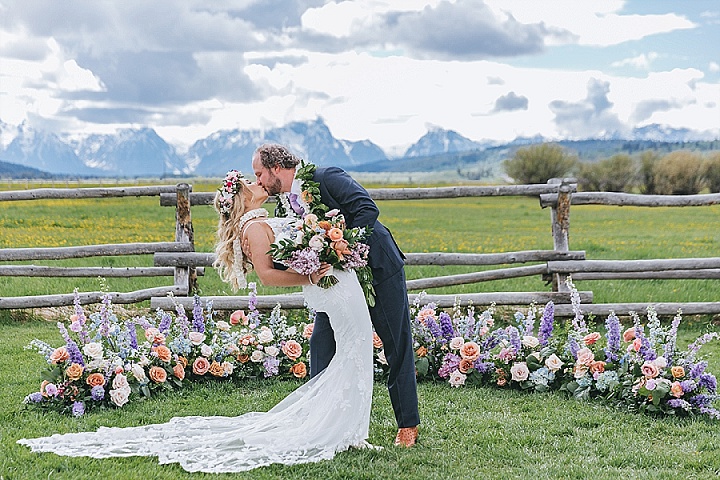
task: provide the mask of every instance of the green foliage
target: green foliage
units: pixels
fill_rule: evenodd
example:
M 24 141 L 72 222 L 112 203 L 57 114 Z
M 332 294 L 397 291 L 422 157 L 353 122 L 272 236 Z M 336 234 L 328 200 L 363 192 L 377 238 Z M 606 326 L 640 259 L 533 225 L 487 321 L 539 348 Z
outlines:
M 638 166 L 635 160 L 627 154 L 618 154 L 611 157 L 592 163 L 584 162 L 580 163 L 578 181 L 584 190 L 595 191 L 600 191 L 621 192 L 628 191 L 632 188 L 638 173 Z
M 703 161 L 700 155 L 687 151 L 677 151 L 668 154 L 658 161 L 654 170 L 656 186 L 656 193 L 661 194 L 676 194 L 680 195 L 695 194 L 699 193 L 702 189 L 704 185 L 704 176 Z
M 704 166 L 704 174 L 707 185 L 711 193 L 720 193 L 720 152 L 716 152 L 705 159 Z
M 640 156 L 640 170 L 639 174 L 640 180 L 640 191 L 645 194 L 656 194 L 656 183 L 655 166 L 660 159 L 660 155 L 655 150 L 646 150 Z
M 506 172 L 517 184 L 535 184 L 546 183 L 549 179 L 567 176 L 577 164 L 577 158 L 567 153 L 564 148 L 556 144 L 545 143 L 518 149 L 512 159 L 506 160 L 503 165 Z

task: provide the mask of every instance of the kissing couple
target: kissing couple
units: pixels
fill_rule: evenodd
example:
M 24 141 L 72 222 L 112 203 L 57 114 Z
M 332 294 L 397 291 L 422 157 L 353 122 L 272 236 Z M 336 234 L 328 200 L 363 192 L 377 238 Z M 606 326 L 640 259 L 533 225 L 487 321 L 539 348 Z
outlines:
M 388 229 L 378 221 L 379 210 L 367 191 L 342 169 L 306 164 L 282 145 L 266 144 L 255 150 L 252 161 L 256 182 L 250 183 L 237 171 L 229 172 L 215 197 L 214 205 L 219 214 L 216 267 L 222 279 L 236 289 L 246 287 L 246 274 L 253 268 L 262 284 L 273 286 L 302 286 L 306 304 L 317 312 L 310 343 L 310 379 L 267 412 L 252 412 L 233 417 L 174 417 L 168 423 L 125 428 L 102 427 L 95 432 L 83 432 L 17 441 L 31 447 L 33 451 L 100 458 L 123 456 L 157 456 L 160 463 L 179 463 L 186 471 L 221 472 L 239 472 L 275 463 L 290 465 L 333 458 L 335 454 L 351 447 L 375 448 L 367 442 L 373 386 L 373 328 L 382 341 L 389 368 L 388 389 L 398 428 L 395 445 L 411 447 L 417 440 L 419 419 L 412 337 L 403 256 Z M 367 263 L 371 271 L 375 302 L 366 302 L 366 295 L 355 271 L 334 269 L 332 275 L 336 283 L 328 289 L 317 285 L 332 272 L 327 263 L 309 275 L 278 265 L 268 253 L 279 238 L 287 236 L 288 228 L 311 214 L 330 210 L 343 214 L 347 228 L 363 228 L 372 233 L 365 241 L 369 247 Z M 278 197 L 275 215 L 272 219 L 262 206 L 270 194 Z

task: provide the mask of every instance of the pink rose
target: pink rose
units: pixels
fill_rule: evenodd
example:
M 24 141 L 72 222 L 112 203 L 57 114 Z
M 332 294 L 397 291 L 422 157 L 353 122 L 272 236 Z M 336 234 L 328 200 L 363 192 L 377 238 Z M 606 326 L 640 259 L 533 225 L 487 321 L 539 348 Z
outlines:
M 594 361 L 594 354 L 589 348 L 585 347 L 578 350 L 577 355 L 577 363 L 588 366 Z
M 198 332 L 189 332 L 188 337 L 192 344 L 196 346 L 201 344 L 205 340 L 206 336 L 202 333 Z
M 672 395 L 677 398 L 681 397 L 684 393 L 684 392 L 680 383 L 680 382 L 676 381 L 672 383 L 670 391 L 671 395 Z
M 233 325 L 237 325 L 241 323 L 244 325 L 248 325 L 248 318 L 243 310 L 236 310 L 231 314 L 230 319 L 230 323 Z
M 302 336 L 307 339 L 308 339 L 312 336 L 314 325 L 314 323 L 313 323 L 305 325 L 303 331 Z
M 201 356 L 196 359 L 193 364 L 192 368 L 194 373 L 198 375 L 203 375 L 209 371 L 210 367 L 210 363 L 206 358 Z
M 479 357 L 480 353 L 480 349 L 476 342 L 466 342 L 460 349 L 460 356 L 465 359 L 475 360 Z
M 510 370 L 512 380 L 517 381 L 526 381 L 529 375 L 529 370 L 525 362 L 517 362 L 513 364 Z
M 594 344 L 601 338 L 601 334 L 597 332 L 594 332 L 587 335 L 583 338 L 584 343 L 589 346 Z
M 463 337 L 455 337 L 450 340 L 449 344 L 449 348 L 452 350 L 459 350 L 464 345 L 465 341 Z
M 635 327 L 631 327 L 624 331 L 623 335 L 623 339 L 625 342 L 629 342 L 634 339 L 635 339 Z
M 302 355 L 302 347 L 297 341 L 293 340 L 289 340 L 282 346 L 282 350 L 290 359 L 294 361 Z
M 641 367 L 641 371 L 643 375 L 647 378 L 654 378 L 658 376 L 659 370 L 657 366 L 652 362 L 646 361 Z

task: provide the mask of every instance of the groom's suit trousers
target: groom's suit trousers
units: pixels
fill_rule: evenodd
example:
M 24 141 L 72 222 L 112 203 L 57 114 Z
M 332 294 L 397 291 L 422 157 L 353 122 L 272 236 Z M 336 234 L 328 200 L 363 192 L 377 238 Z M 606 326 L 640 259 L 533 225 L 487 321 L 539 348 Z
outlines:
M 376 332 L 382 341 L 385 354 L 389 367 L 388 390 L 395 415 L 399 427 L 410 427 L 420 424 L 409 308 L 404 270 L 404 257 L 388 229 L 378 221 L 379 211 L 366 190 L 341 169 L 334 167 L 318 167 L 313 179 L 320 184 L 322 202 L 331 209 L 339 209 L 344 216 L 348 227 L 372 227 L 372 233 L 367 242 L 370 247 L 369 262 L 373 275 L 373 283 L 376 295 L 376 304 L 370 310 L 371 319 Z M 310 372 L 312 377 L 325 369 L 336 352 L 334 336 L 327 315 L 318 312 L 310 344 Z

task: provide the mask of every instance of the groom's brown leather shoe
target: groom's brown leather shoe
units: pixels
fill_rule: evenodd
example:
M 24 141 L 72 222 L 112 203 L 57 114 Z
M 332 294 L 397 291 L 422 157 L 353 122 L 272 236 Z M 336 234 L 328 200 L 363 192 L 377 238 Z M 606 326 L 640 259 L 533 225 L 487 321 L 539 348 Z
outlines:
M 394 444 L 397 446 L 410 447 L 416 444 L 418 437 L 418 430 L 417 426 L 413 427 L 399 428 Z

